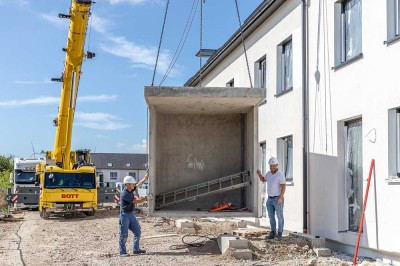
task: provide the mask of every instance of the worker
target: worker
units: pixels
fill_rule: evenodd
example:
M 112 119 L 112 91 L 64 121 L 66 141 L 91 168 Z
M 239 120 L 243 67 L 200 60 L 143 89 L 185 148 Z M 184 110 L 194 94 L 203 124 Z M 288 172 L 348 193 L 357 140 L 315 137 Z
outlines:
M 142 254 L 146 252 L 146 251 L 139 248 L 139 244 L 141 233 L 141 229 L 138 221 L 134 214 L 134 210 L 135 204 L 142 203 L 147 199 L 135 197 L 134 193 L 136 189 L 141 187 L 146 181 L 148 177 L 146 174 L 145 177 L 136 184 L 134 178 L 131 176 L 125 176 L 123 182 L 125 186 L 121 193 L 120 198 L 120 231 L 119 248 L 120 256 L 129 256 L 126 250 L 126 243 L 128 236 L 128 229 L 132 231 L 134 235 L 133 242 L 133 254 Z
M 284 218 L 283 214 L 284 200 L 284 195 L 286 188 L 286 180 L 284 175 L 278 168 L 279 163 L 277 158 L 273 157 L 269 160 L 270 171 L 269 171 L 263 176 L 260 170 L 257 170 L 258 178 L 263 182 L 267 182 L 267 193 L 268 197 L 266 205 L 269 218 L 270 222 L 271 231 L 267 239 L 272 239 L 276 238 L 278 240 L 282 239 L 282 235 L 284 224 Z M 278 219 L 278 232 L 276 235 L 276 226 L 275 213 Z
M 78 157 L 78 164 L 77 162 L 79 168 L 81 166 L 85 164 L 86 164 L 86 160 L 85 162 L 83 155 L 81 153 Z

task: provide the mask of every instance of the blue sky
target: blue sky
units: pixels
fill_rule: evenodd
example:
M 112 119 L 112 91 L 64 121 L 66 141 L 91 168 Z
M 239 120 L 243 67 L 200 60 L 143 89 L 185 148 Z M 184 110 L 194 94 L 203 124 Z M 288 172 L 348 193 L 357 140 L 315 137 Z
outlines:
M 150 85 L 153 71 L 165 5 L 165 0 L 97 0 L 93 8 L 93 15 L 89 24 L 91 28 L 90 43 L 87 38 L 85 47 L 96 53 L 96 58 L 83 62 L 82 73 L 78 96 L 72 142 L 72 149 L 87 148 L 97 152 L 107 152 L 138 153 L 145 152 L 147 127 L 146 118 L 146 105 L 143 95 L 144 86 Z M 52 150 L 55 136 L 55 128 L 52 121 L 57 115 L 61 87 L 61 83 L 51 82 L 51 77 L 61 77 L 65 55 L 60 49 L 65 47 L 68 30 L 68 20 L 58 18 L 58 12 L 67 14 L 71 1 L 25 0 L 0 0 L 0 31 L 1 35 L 0 48 L 0 154 L 28 157 L 33 153 L 31 143 L 35 146 L 36 153 L 42 150 Z M 206 0 L 204 4 L 203 17 L 203 48 L 217 49 L 237 30 L 238 26 L 234 0 Z M 193 5 L 193 0 L 170 0 L 170 5 L 155 85 L 159 85 L 177 48 Z M 185 45 L 175 65 L 163 85 L 181 86 L 199 69 L 199 60 L 195 55 L 199 48 L 199 7 Z M 243 22 L 263 0 L 238 0 Z

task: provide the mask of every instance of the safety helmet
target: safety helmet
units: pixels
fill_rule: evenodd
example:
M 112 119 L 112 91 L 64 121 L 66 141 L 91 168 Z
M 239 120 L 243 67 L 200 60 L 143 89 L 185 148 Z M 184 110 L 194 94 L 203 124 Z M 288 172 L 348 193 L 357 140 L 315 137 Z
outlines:
M 135 182 L 134 178 L 131 176 L 125 176 L 123 182 L 125 184 L 130 184 L 128 183 L 134 184 Z
M 270 165 L 275 165 L 279 164 L 279 162 L 277 158 L 273 157 L 271 157 L 268 163 Z

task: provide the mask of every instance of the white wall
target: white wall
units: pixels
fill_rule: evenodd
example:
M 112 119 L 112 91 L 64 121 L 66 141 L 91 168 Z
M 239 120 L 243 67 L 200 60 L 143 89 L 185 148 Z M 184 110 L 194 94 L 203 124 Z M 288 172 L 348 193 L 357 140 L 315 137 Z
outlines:
M 302 231 L 302 214 L 303 210 L 302 197 L 302 82 L 301 58 L 302 48 L 301 24 L 302 10 L 301 1 L 289 1 L 278 9 L 274 14 L 246 39 L 246 45 L 250 69 L 254 85 L 254 63 L 266 54 L 267 62 L 267 103 L 259 107 L 259 142 L 266 142 L 267 158 L 277 155 L 277 139 L 293 134 L 293 146 L 294 154 L 293 162 L 294 180 L 293 184 L 288 185 L 285 196 L 285 206 L 284 210 L 285 222 L 285 229 L 296 231 Z M 234 77 L 235 87 L 250 87 L 250 82 L 248 76 L 243 47 L 241 45 L 229 55 L 209 74 L 203 77 L 202 86 L 225 87 L 226 83 Z M 293 55 L 293 91 L 279 97 L 275 97 L 276 93 L 277 63 L 277 46 L 292 35 Z M 269 225 L 268 219 L 262 219 L 263 225 Z
M 363 58 L 335 71 L 331 69 L 334 63 L 334 1 L 322 1 L 327 3 L 325 28 L 321 23 L 320 51 L 319 55 L 321 79 L 318 91 L 314 76 L 317 61 L 318 1 L 313 1 L 310 10 L 310 88 L 310 160 L 311 200 L 310 204 L 311 232 L 353 245 L 355 244 L 355 233 L 338 233 L 343 227 L 344 219 L 348 218 L 343 214 L 345 206 L 343 197 L 344 182 L 343 121 L 356 117 L 362 117 L 363 129 L 363 188 L 365 192 L 371 158 L 376 160 L 376 177 L 377 219 L 376 218 L 374 184 L 370 189 L 362 242 L 362 246 L 400 253 L 400 246 L 397 238 L 400 234 L 399 213 L 396 208 L 396 203 L 400 201 L 399 186 L 391 185 L 384 180 L 389 177 L 389 152 L 388 147 L 395 144 L 388 142 L 388 109 L 400 107 L 399 69 L 400 65 L 400 42 L 387 46 L 382 43 L 386 38 L 386 0 L 378 3 L 374 1 L 362 1 L 362 46 Z M 322 217 L 329 217 L 325 222 L 321 222 Z M 324 188 L 325 184 L 330 187 L 329 191 Z

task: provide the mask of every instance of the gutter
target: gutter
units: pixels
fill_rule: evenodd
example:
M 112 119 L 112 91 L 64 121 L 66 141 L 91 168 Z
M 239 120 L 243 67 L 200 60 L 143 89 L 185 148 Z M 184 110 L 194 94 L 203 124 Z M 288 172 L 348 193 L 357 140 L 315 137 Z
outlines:
M 265 0 L 246 20 L 243 24 L 243 38 L 246 39 L 250 35 L 276 11 L 286 0 Z M 220 63 L 226 58 L 225 54 L 226 55 L 231 53 L 242 43 L 240 35 L 240 27 L 232 36 L 213 56 L 209 58 L 205 65 L 201 68 L 201 72 L 203 77 L 207 75 Z M 184 87 L 193 87 L 197 86 L 200 82 L 200 70 L 184 84 Z
M 309 233 L 309 210 L 308 206 L 309 202 L 309 186 L 308 177 L 309 163 L 308 159 L 309 137 L 309 92 L 308 88 L 309 82 L 309 69 L 308 54 L 309 50 L 308 43 L 308 8 L 309 0 L 302 0 L 303 4 L 302 15 L 302 100 L 303 140 L 303 233 Z

